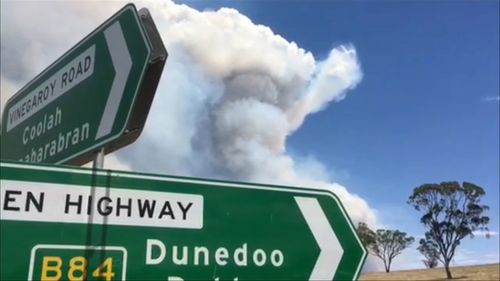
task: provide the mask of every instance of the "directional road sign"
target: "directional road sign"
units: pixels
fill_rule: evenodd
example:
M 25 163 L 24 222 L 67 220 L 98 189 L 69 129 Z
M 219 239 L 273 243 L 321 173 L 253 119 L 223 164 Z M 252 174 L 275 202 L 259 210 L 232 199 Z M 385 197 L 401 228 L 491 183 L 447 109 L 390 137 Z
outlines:
M 128 4 L 36 77 L 7 102 L 2 120 L 1 158 L 30 162 L 82 164 L 92 159 L 92 152 L 104 146 L 107 153 L 135 140 L 140 132 L 146 118 L 167 54 L 150 16 L 145 9 L 139 15 L 134 5 Z
M 0 280 L 55 280 L 59 278 L 74 280 L 85 275 L 90 280 L 336 280 L 352 280 L 357 278 L 366 257 L 366 252 L 357 236 L 354 228 L 338 198 L 328 191 L 158 176 L 101 170 L 96 172 L 88 169 L 2 162 L 1 167 Z

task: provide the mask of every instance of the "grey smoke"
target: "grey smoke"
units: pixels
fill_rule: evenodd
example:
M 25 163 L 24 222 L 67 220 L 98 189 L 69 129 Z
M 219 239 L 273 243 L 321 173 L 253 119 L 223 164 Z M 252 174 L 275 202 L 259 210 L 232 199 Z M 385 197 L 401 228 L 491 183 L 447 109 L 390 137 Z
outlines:
M 300 128 L 306 117 L 327 107 L 329 103 L 342 100 L 362 79 L 361 68 L 354 45 L 342 45 L 332 49 L 325 60 L 317 61 L 312 54 L 272 32 L 268 27 L 257 25 L 236 10 L 225 8 L 215 11 L 198 11 L 185 6 L 167 2 L 154 8 L 153 16 L 159 24 L 163 39 L 170 54 L 160 86 L 145 130 L 137 144 L 118 153 L 118 158 L 136 170 L 266 183 L 280 184 L 329 189 L 340 197 L 355 222 L 364 221 L 370 224 L 376 224 L 376 214 L 365 201 L 325 175 L 323 165 L 316 161 L 314 171 L 304 169 L 305 165 L 297 162 L 286 150 L 286 138 Z M 323 176 L 317 179 L 318 169 Z
M 174 175 L 227 179 L 329 189 L 338 195 L 354 221 L 364 221 L 371 225 L 376 225 L 376 213 L 364 200 L 333 180 L 320 162 L 312 160 L 306 164 L 297 160 L 287 152 L 286 138 L 299 129 L 309 114 L 313 114 L 344 98 L 362 79 L 361 67 L 354 45 L 342 45 L 332 49 L 325 60 L 319 61 L 309 52 L 276 34 L 268 27 L 256 24 L 236 10 L 225 8 L 215 11 L 200 11 L 168 1 L 163 1 L 136 3 L 139 8 L 148 7 L 153 15 L 170 55 L 143 133 L 136 143 L 106 158 L 107 167 Z M 12 89 L 20 87 L 123 5 L 123 1 L 100 4 L 96 14 L 96 3 L 78 2 L 65 2 L 20 4 L 16 3 L 2 3 L 2 106 L 8 96 L 14 93 Z M 31 21 L 21 21 L 20 16 L 31 15 Z

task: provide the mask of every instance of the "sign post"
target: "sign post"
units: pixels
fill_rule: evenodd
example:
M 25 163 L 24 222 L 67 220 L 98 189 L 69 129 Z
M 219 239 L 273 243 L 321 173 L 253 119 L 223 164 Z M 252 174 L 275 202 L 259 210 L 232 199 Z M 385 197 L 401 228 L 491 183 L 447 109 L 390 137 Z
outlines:
M 142 129 L 160 77 L 167 55 L 161 39 L 147 10 L 142 9 L 140 16 L 134 5 L 128 4 L 81 41 L 31 81 L 7 102 L 2 120 L 1 158 L 27 162 L 37 162 L 80 165 L 92 160 L 94 152 L 102 147 L 108 153 L 134 141 Z
M 32 280 L 58 278 L 74 280 L 86 275 L 87 280 L 326 280 L 356 280 L 366 257 L 366 252 L 338 198 L 327 191 L 193 179 L 55 166 L 1 162 L 0 184 L 1 232 L 0 280 Z

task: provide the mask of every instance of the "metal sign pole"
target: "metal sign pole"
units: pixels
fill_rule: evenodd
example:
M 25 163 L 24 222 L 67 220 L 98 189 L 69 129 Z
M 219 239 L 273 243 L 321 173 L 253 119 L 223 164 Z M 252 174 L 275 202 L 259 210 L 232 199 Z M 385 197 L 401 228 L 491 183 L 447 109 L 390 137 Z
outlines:
M 95 156 L 93 161 L 93 165 L 92 174 L 93 175 L 90 193 L 92 198 L 95 198 L 96 191 L 97 169 L 103 169 L 104 155 L 105 155 L 104 151 L 104 147 L 102 147 L 95 152 Z M 86 243 L 87 247 L 93 245 L 93 237 L 95 236 L 94 231 L 93 223 L 94 219 L 94 215 L 95 214 L 91 213 L 88 218 L 87 233 L 87 241 Z M 94 254 L 94 252 L 87 249 L 85 251 L 85 259 L 90 260 Z M 101 237 L 101 241 L 102 245 L 105 245 L 105 232 L 102 232 Z M 109 195 L 109 187 L 106 190 L 106 195 Z M 104 221 L 107 223 L 107 217 Z M 106 206 L 107 209 L 107 203 Z
M 104 156 L 104 147 L 101 147 L 97 152 L 93 162 L 93 168 L 96 169 L 101 169 L 103 168 Z

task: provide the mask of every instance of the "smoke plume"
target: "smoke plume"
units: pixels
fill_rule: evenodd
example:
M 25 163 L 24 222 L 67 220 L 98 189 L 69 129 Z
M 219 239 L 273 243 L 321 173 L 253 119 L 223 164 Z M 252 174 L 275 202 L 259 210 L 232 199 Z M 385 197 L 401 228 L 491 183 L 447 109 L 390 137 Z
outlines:
M 362 72 L 355 48 L 351 45 L 341 45 L 331 50 L 325 60 L 319 61 L 310 53 L 276 34 L 268 27 L 255 24 L 248 18 L 234 9 L 224 8 L 214 11 L 198 11 L 186 6 L 167 2 L 155 7 L 153 14 L 170 55 L 165 70 L 144 134 L 136 144 L 118 154 L 118 158 L 130 164 L 133 169 L 172 173 L 184 175 L 329 189 L 340 197 L 354 221 L 363 221 L 374 225 L 376 218 L 375 213 L 362 198 L 349 192 L 346 188 L 327 177 L 316 178 L 314 173 L 309 173 L 286 151 L 286 139 L 302 125 L 308 115 L 326 108 L 330 102 L 342 100 L 362 79 Z
M 235 9 L 223 8 L 216 11 L 198 11 L 185 5 L 156 1 L 136 4 L 138 8 L 148 6 L 170 54 L 144 131 L 136 143 L 111 156 L 113 167 L 128 167 L 132 170 L 174 175 L 205 177 L 328 189 L 339 196 L 354 222 L 363 221 L 373 226 L 376 222 L 375 213 L 362 198 L 349 192 L 345 187 L 332 181 L 323 165 L 315 160 L 313 165 L 306 165 L 287 153 L 286 139 L 299 129 L 309 114 L 313 114 L 342 99 L 362 80 L 362 71 L 355 47 L 351 45 L 342 45 L 332 49 L 326 59 L 318 60 L 309 52 L 275 33 L 268 27 L 256 24 Z M 108 16 L 124 4 L 113 2 L 102 6 L 97 14 L 85 3 L 56 2 L 58 9 L 66 12 L 55 14 L 51 7 L 22 5 L 22 9 L 10 7 L 10 13 L 2 12 L 2 101 L 13 92 L 3 87 L 5 81 L 9 85 L 22 85 L 43 69 L 37 65 L 48 65 Z M 41 36 L 30 37 L 28 33 L 37 31 L 37 26 L 20 21 L 16 13 L 44 15 L 44 11 L 53 16 L 31 19 L 37 24 L 54 27 Z M 54 45 L 65 46 L 63 50 L 54 50 Z M 75 35 L 74 26 L 83 33 Z M 68 22 L 62 25 L 55 23 Z

